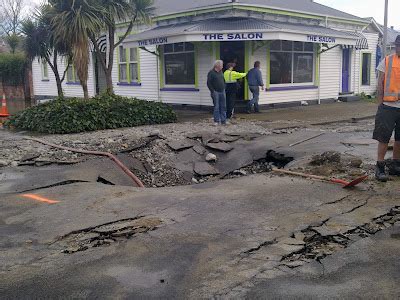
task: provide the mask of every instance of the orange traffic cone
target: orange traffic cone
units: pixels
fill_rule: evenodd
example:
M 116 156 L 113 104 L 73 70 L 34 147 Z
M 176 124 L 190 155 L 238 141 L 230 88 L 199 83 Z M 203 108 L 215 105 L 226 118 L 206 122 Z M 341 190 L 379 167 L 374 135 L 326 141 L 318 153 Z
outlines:
M 8 112 L 6 98 L 4 93 L 3 95 L 0 111 L 0 117 L 8 117 L 10 116 Z

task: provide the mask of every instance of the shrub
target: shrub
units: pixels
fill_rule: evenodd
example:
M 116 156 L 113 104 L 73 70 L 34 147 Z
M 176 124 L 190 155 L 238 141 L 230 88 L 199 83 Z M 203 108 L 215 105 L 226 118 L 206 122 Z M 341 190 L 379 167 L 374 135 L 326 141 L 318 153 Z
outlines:
M 122 97 L 114 95 L 101 95 L 88 100 L 84 100 L 76 98 L 70 99 L 62 99 L 58 98 L 54 100 L 28 109 L 19 113 L 8 120 L 5 125 L 20 129 L 34 131 L 42 133 L 61 134 L 74 133 L 107 129 L 113 129 L 127 127 L 131 127 L 143 125 L 160 124 L 176 122 L 176 114 L 170 107 L 164 104 L 131 98 Z
M 18 85 L 22 83 L 24 79 L 24 74 L 26 63 L 26 58 L 24 54 L 20 53 L 13 54 L 9 53 L 0 53 L 0 79 L 5 83 L 12 85 Z

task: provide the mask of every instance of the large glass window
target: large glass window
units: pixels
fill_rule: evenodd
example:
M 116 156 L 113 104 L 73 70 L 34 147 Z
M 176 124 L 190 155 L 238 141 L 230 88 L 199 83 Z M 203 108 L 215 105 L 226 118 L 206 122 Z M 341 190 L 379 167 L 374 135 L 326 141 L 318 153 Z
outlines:
M 270 66 L 270 84 L 300 84 L 313 83 L 314 75 L 314 47 L 312 43 L 285 41 L 273 41 L 271 45 Z
M 165 85 L 195 85 L 195 56 L 194 45 L 191 43 L 178 43 L 174 44 L 164 45 L 164 57 L 165 79 Z
M 137 48 L 129 48 L 127 49 L 120 45 L 118 52 L 119 58 L 119 82 L 128 83 L 139 82 L 139 57 Z
M 372 83 L 370 82 L 371 76 L 371 60 L 372 56 L 371 53 L 363 53 L 362 56 L 362 85 L 369 85 Z

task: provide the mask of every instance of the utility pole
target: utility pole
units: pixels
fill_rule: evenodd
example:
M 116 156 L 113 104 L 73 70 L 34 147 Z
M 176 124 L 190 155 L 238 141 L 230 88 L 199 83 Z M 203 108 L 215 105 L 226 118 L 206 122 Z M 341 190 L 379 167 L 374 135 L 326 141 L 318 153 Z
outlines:
M 385 0 L 385 11 L 384 28 L 383 45 L 383 58 L 385 58 L 387 54 L 387 46 L 388 28 L 388 0 Z

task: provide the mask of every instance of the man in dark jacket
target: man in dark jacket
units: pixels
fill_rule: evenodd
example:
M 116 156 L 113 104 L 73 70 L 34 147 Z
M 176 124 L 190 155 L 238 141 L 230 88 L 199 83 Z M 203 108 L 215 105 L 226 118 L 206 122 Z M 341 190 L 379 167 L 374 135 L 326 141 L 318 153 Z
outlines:
M 207 81 L 207 85 L 209 89 L 211 94 L 211 98 L 213 99 L 214 107 L 214 125 L 226 124 L 227 115 L 226 106 L 225 85 L 224 76 L 222 71 L 223 67 L 223 60 L 217 60 L 214 65 L 213 69 L 208 73 Z
M 247 113 L 251 113 L 252 106 L 254 105 L 255 110 L 256 114 L 260 112 L 259 108 L 259 104 L 260 86 L 263 90 L 264 85 L 262 75 L 260 68 L 261 63 L 257 60 L 254 64 L 254 68 L 250 70 L 247 76 L 250 91 L 252 92 L 253 96 L 252 100 L 249 101 L 247 108 Z

